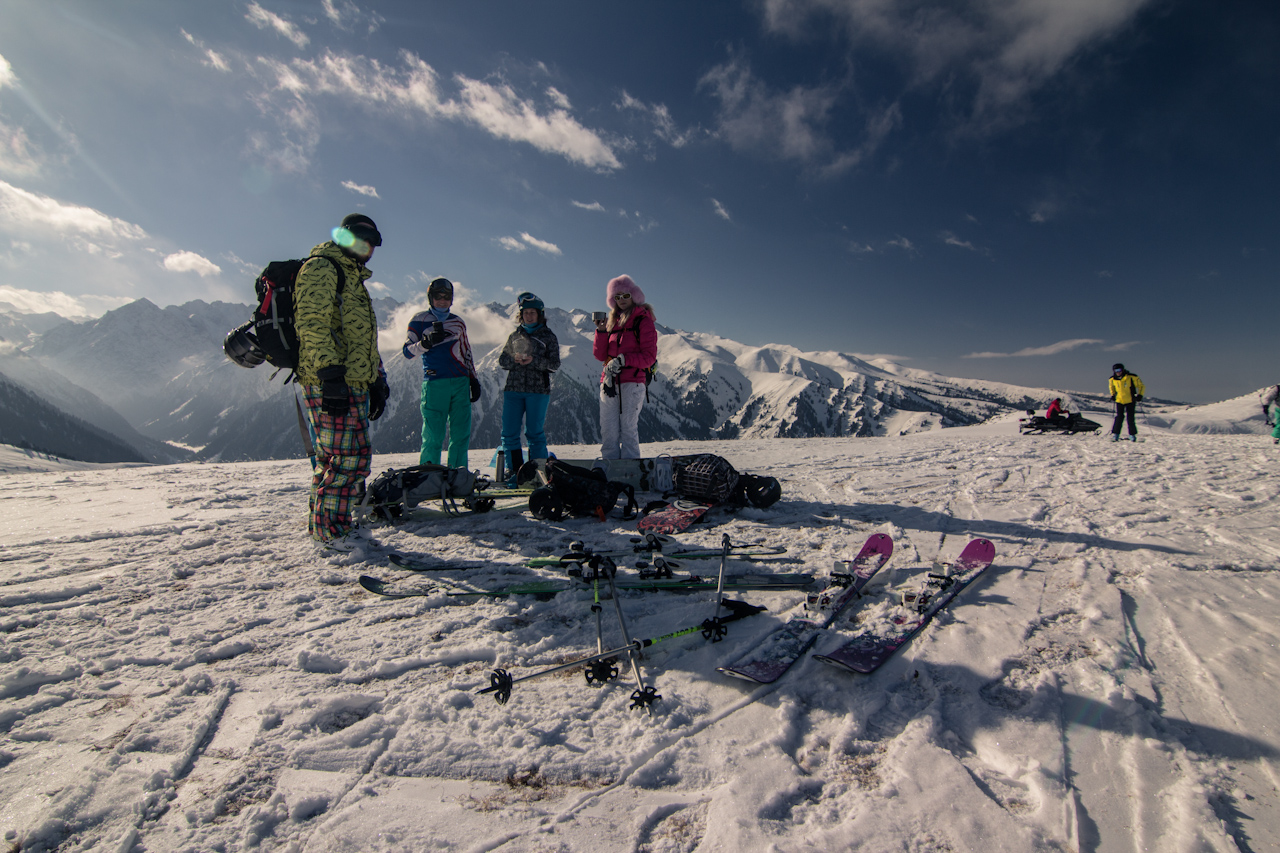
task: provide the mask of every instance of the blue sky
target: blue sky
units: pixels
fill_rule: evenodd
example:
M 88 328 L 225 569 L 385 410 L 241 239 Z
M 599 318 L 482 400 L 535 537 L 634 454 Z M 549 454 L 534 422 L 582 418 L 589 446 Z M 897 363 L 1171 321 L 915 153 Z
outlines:
M 1280 5 L 1270 0 L 1000 0 L 978 3 L 907 0 L 654 0 L 642 3 L 211 0 L 5 0 L 0 38 L 0 303 L 92 315 L 143 296 L 163 306 L 196 299 L 250 302 L 252 277 L 267 260 L 304 255 L 348 211 L 374 217 L 386 240 L 371 262 L 375 291 L 402 300 L 419 300 L 434 275 L 455 279 L 473 305 L 530 289 L 561 308 L 602 309 L 605 281 L 626 271 L 642 286 L 662 323 L 752 343 L 889 356 L 912 368 L 1052 388 L 1100 391 L 1115 360 L 1142 374 L 1152 395 L 1198 403 L 1228 398 L 1280 380 L 1275 330 L 1280 312 Z

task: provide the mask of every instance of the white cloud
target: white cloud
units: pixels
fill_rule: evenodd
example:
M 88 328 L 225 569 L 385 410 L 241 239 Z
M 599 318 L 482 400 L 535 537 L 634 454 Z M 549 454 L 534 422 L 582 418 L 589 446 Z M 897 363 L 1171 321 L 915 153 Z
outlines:
M 945 231 L 940 234 L 940 239 L 947 245 L 963 248 L 972 251 L 977 251 L 972 242 L 962 240 L 953 233 L 948 231 Z
M 376 32 L 385 20 L 380 14 L 370 10 L 363 10 L 350 0 L 322 0 L 322 6 L 325 15 L 332 24 L 342 30 L 352 31 L 360 24 L 366 24 L 369 35 Z
M 606 212 L 605 208 L 598 201 L 588 204 L 571 200 L 572 205 L 581 209 L 598 212 Z
M 715 214 L 726 221 L 732 222 L 732 218 L 727 210 L 719 200 L 712 198 L 711 201 Z
M 24 129 L 20 127 L 12 127 L 0 120 L 0 172 L 16 176 L 23 177 L 35 175 L 41 170 L 43 159 L 39 152 L 33 147 Z
M 454 80 L 460 85 L 463 111 L 467 118 L 496 137 L 527 143 L 542 151 L 559 154 L 582 165 L 601 170 L 618 169 L 622 165 L 609 146 L 597 133 L 586 128 L 573 119 L 565 109 L 559 107 L 545 114 L 540 114 L 531 102 L 520 99 L 508 85 L 497 86 L 457 75 Z
M 353 192 L 374 198 L 379 198 L 376 188 L 372 186 L 364 185 L 359 185 L 352 181 L 342 181 L 341 186 Z
M 955 92 L 956 78 L 973 80 L 972 115 L 979 126 L 1005 120 L 1004 111 L 1025 101 L 1029 93 L 1066 67 L 1072 57 L 1093 44 L 1113 37 L 1131 23 L 1141 9 L 1154 0 L 1002 0 L 994 3 L 926 4 L 869 0 L 763 0 L 766 29 L 799 38 L 815 33 L 827 39 L 831 19 L 844 29 L 853 45 L 887 50 L 906 59 L 910 70 L 909 86 L 918 88 L 935 83 Z
M 567 99 L 555 89 L 548 90 L 549 106 L 519 96 L 511 86 L 480 81 L 458 74 L 452 79 L 457 88 L 456 97 L 447 97 L 435 69 L 407 50 L 401 56 L 404 66 L 398 70 L 361 56 L 340 56 L 327 52 L 317 60 L 296 60 L 287 64 L 264 57 L 258 60 L 275 75 L 275 88 L 292 96 L 288 108 L 312 113 L 304 98 L 310 95 L 331 94 L 362 103 L 383 105 L 401 112 L 409 110 L 431 119 L 459 121 L 475 125 L 497 138 L 526 143 L 543 152 L 555 154 L 592 169 L 606 171 L 623 167 L 609 143 L 598 133 L 583 126 L 568 112 Z
M 900 236 L 893 240 L 888 241 L 887 245 L 893 247 L 902 249 L 906 251 L 914 251 L 915 247 L 913 243 L 907 238 Z
M 554 87 L 548 87 L 546 93 L 549 101 L 559 109 L 567 110 L 571 109 L 571 103 L 566 95 Z
M 119 297 L 88 295 L 72 296 L 61 291 L 39 292 L 16 288 L 6 285 L 0 285 L 0 302 L 9 303 L 17 310 L 24 313 L 39 313 L 52 312 L 69 319 L 82 319 L 100 316 L 108 311 L 133 301 L 133 297 Z
M 147 235 L 141 227 L 107 215 L 91 208 L 64 203 L 49 197 L 30 192 L 0 180 L 0 227 L 17 234 L 30 234 L 38 230 L 49 231 L 68 237 L 91 237 L 101 240 L 143 240 Z
M 559 256 L 563 254 L 561 249 L 554 244 L 534 237 L 526 232 L 520 232 L 519 238 L 508 236 L 497 238 L 496 242 L 506 250 L 520 252 L 525 251 L 529 248 L 533 248 L 548 254 Z
M 13 71 L 12 65 L 0 54 L 0 88 L 16 85 L 17 78 Z
M 1011 353 L 985 352 L 977 352 L 962 356 L 966 358 L 1001 358 L 1049 356 L 1076 349 L 1085 346 L 1105 344 L 1104 340 L 1094 339 L 1071 339 L 1040 347 L 1030 347 Z
M 165 269 L 172 272 L 193 272 L 202 277 L 221 274 L 221 268 L 211 261 L 196 253 L 188 251 L 181 251 L 166 256 L 163 260 L 162 264 Z
M 254 1 L 249 6 L 245 18 L 260 29 L 272 29 L 292 42 L 296 47 L 300 49 L 306 46 L 310 40 L 308 36 L 292 23 L 276 14 L 265 9 Z
M 678 129 L 666 104 L 646 104 L 624 91 L 620 100 L 616 105 L 617 109 L 632 111 L 642 116 L 649 124 L 654 135 L 659 139 L 675 148 L 683 147 L 700 133 L 700 129 L 694 128 L 683 130 Z
M 204 51 L 205 57 L 202 61 L 203 64 L 216 70 L 226 72 L 230 71 L 230 66 L 226 59 L 210 48 L 207 48 L 202 41 L 198 40 L 184 29 L 180 29 L 180 32 L 185 39 L 194 46 Z
M 841 85 L 826 85 L 813 87 L 795 86 L 785 91 L 774 89 L 756 76 L 744 61 L 735 58 L 710 70 L 699 82 L 699 87 L 710 89 L 719 102 L 716 135 L 735 149 L 759 152 L 814 168 L 828 176 L 836 176 L 859 164 L 881 146 L 890 134 L 902 121 L 900 108 L 894 103 L 868 115 L 861 145 L 849 149 L 839 148 L 826 127 L 842 93 Z
M 552 243 L 538 239 L 525 232 L 521 232 L 520 237 L 526 244 L 545 253 L 560 256 L 562 252 L 559 247 Z

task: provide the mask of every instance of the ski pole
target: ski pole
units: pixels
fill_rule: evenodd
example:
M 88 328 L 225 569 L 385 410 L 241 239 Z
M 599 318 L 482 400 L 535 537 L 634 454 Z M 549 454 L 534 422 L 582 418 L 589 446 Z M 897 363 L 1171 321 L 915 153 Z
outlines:
M 631 695 L 632 702 L 630 709 L 643 707 L 652 717 L 652 704 L 662 697 L 656 693 L 656 686 L 645 687 L 638 663 L 639 649 L 628 651 L 628 658 L 638 687 Z M 622 610 L 614 577 L 616 573 L 616 565 L 610 558 L 599 558 L 599 570 L 603 571 L 609 584 L 614 607 L 625 644 L 631 647 L 632 643 Z
M 512 677 L 508 671 L 501 669 L 492 670 L 490 677 L 490 686 L 477 691 L 477 694 L 494 693 L 499 704 L 505 704 L 515 684 L 571 669 L 576 666 L 610 659 L 624 653 L 636 653 L 655 644 L 700 632 L 707 638 L 708 622 L 681 629 L 656 637 L 631 641 L 628 645 L 616 649 L 604 650 L 592 655 L 516 678 Z M 724 604 L 732 611 L 720 621 L 727 622 L 735 621 L 764 611 L 765 607 L 731 599 Z M 613 678 L 618 675 L 615 667 Z
M 584 673 L 588 686 L 600 686 L 618 676 L 619 671 L 612 656 L 589 662 Z M 594 600 L 591 609 L 595 616 L 597 632 L 597 653 L 604 653 L 602 626 L 602 607 L 599 601 L 599 578 L 597 574 L 593 581 L 593 590 Z
M 717 598 L 714 616 L 708 621 L 712 627 L 712 636 L 708 638 L 714 643 L 722 640 L 727 633 L 727 629 L 721 620 L 720 615 L 724 598 L 724 579 L 728 555 L 731 548 L 731 542 L 728 534 L 722 534 L 722 549 L 717 589 Z

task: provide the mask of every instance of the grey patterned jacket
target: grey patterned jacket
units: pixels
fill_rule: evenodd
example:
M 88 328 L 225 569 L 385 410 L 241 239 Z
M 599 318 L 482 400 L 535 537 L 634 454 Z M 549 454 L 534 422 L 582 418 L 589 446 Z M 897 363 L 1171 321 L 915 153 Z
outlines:
M 499 357 L 499 367 L 510 371 L 504 390 L 511 392 L 550 394 L 550 374 L 560 368 L 560 351 L 558 341 L 554 333 L 544 323 L 531 334 L 519 327 L 510 335 Z M 512 357 L 513 353 L 525 351 L 533 360 L 527 365 L 518 365 Z

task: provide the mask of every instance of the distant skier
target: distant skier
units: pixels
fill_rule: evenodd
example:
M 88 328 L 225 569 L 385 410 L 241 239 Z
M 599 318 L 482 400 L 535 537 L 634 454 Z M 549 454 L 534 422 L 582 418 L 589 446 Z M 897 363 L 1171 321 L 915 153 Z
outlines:
M 658 335 L 652 308 L 645 300 L 644 294 L 629 276 L 621 275 L 609 281 L 607 288 L 607 303 L 611 310 L 606 318 L 596 320 L 596 331 L 593 348 L 594 357 L 605 364 L 601 374 L 600 419 L 602 438 L 601 458 L 606 459 L 640 459 L 638 428 L 639 415 L 646 398 L 646 369 L 656 363 Z
M 543 302 L 534 294 L 526 292 L 519 295 L 516 306 L 517 323 L 499 356 L 499 367 L 509 371 L 503 394 L 501 445 L 505 454 L 510 475 L 507 485 L 516 486 L 516 474 L 524 461 L 520 439 L 520 429 L 523 422 L 531 460 L 546 459 L 548 455 L 545 424 L 550 399 L 551 373 L 560 368 L 560 351 L 557 336 L 547 327 Z
M 1122 363 L 1115 363 L 1113 367 L 1113 372 L 1108 384 L 1111 399 L 1116 405 L 1116 413 L 1112 429 L 1113 441 L 1119 441 L 1122 426 L 1126 420 L 1130 440 L 1137 441 L 1137 431 L 1135 421 L 1136 404 L 1143 399 L 1145 392 L 1144 384 L 1138 376 L 1127 371 Z
M 423 422 L 419 464 L 440 464 L 447 424 L 449 439 L 447 465 L 451 468 L 467 468 L 471 427 L 471 406 L 481 397 L 481 386 L 477 379 L 465 322 L 451 311 L 455 288 L 448 278 L 437 277 L 428 286 L 428 310 L 417 313 L 408 323 L 406 344 L 401 348 L 405 359 L 421 356 L 424 374 L 421 396 L 421 410 Z
M 1273 427 L 1272 436 L 1275 444 L 1280 444 L 1280 407 L 1277 408 L 1277 415 L 1273 418 L 1269 408 L 1280 399 L 1280 384 L 1266 389 L 1261 393 L 1262 409 L 1267 425 Z
M 295 289 L 295 314 L 299 343 L 298 380 L 304 387 L 304 396 L 315 440 L 316 457 L 313 472 L 308 529 L 319 548 L 347 552 L 356 549 L 360 539 L 352 520 L 351 505 L 363 491 L 364 480 L 370 472 L 372 452 L 368 434 L 370 421 L 380 418 L 390 393 L 377 345 L 377 321 L 364 281 L 372 275 L 366 265 L 383 240 L 372 219 L 362 214 L 349 214 L 332 233 L 332 239 L 313 247 L 310 258 L 327 257 L 328 261 L 307 261 L 297 273 Z M 343 291 L 338 295 L 339 267 L 344 278 Z

